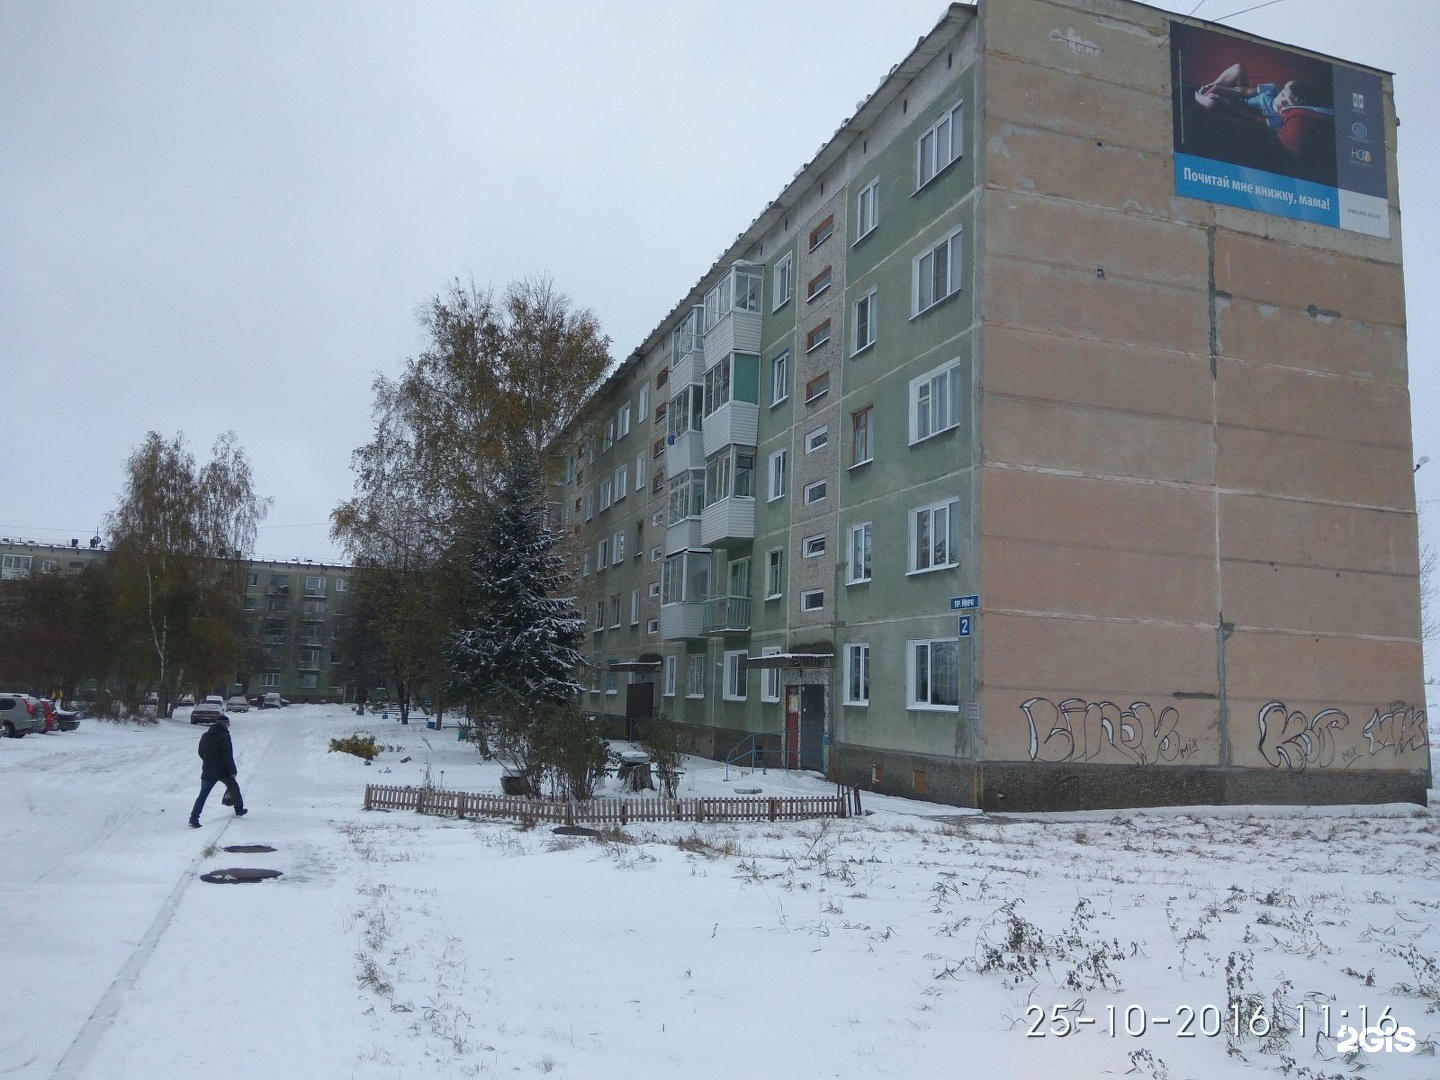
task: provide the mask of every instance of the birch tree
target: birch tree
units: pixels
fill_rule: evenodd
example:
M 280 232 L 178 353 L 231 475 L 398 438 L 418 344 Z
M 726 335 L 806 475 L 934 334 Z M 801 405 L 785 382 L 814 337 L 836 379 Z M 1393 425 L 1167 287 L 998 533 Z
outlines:
M 243 560 L 252 553 L 258 528 L 271 502 L 256 496 L 250 464 L 232 431 L 217 438 L 209 461 L 200 466 L 185 445 L 183 433 L 168 441 L 152 430 L 126 463 L 126 490 L 105 524 L 115 570 L 117 613 L 141 675 L 158 686 L 162 713 L 187 679 L 192 685 L 233 678 L 238 649 L 235 615 L 243 599 Z

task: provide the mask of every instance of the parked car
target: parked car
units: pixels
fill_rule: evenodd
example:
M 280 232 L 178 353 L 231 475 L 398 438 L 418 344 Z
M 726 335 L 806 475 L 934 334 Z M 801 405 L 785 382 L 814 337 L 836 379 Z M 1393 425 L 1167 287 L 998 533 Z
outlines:
M 207 700 L 193 706 L 189 722 L 193 725 L 200 724 L 211 724 L 222 718 L 225 714 L 225 710 L 219 705 Z
M 56 728 L 61 731 L 72 731 L 78 729 L 80 722 L 80 716 L 78 712 L 56 707 L 53 712 L 54 719 Z
M 282 699 L 280 693 L 272 692 L 264 695 L 260 708 L 278 708 L 282 707 Z
M 242 695 L 236 695 L 229 698 L 225 704 L 224 709 L 227 713 L 241 713 L 248 712 L 250 707 L 248 700 Z
M 0 727 L 5 737 L 19 738 L 30 732 L 43 732 L 46 727 L 45 716 L 39 700 L 26 694 L 16 693 L 2 693 L 0 697 Z
M 226 700 L 221 696 L 212 694 L 205 697 L 204 702 L 217 705 L 223 709 Z
M 195 705 L 195 698 L 193 694 L 187 693 L 183 693 L 176 702 L 176 707 L 189 707 Z

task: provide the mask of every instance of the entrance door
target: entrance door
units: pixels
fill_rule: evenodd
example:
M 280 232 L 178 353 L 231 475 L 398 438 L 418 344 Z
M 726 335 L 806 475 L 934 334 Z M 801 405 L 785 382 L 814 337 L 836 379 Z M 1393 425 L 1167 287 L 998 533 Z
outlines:
M 654 711 L 654 683 L 646 681 L 630 683 L 626 688 L 626 737 L 633 741 L 636 734 L 636 721 L 650 718 Z
M 799 740 L 799 767 L 804 770 L 824 772 L 825 687 L 821 685 L 801 685 L 800 690 Z

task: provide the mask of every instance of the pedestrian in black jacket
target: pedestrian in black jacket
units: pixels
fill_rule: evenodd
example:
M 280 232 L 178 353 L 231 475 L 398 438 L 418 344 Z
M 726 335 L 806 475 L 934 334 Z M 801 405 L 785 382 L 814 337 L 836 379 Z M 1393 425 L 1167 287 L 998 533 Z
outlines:
M 229 731 L 229 718 L 223 715 L 202 734 L 197 751 L 202 761 L 202 781 L 200 791 L 192 810 L 189 821 L 190 828 L 200 828 L 199 816 L 212 789 L 218 783 L 224 784 L 228 794 L 233 801 L 236 818 L 247 814 L 236 778 L 237 771 L 233 755 L 233 747 Z

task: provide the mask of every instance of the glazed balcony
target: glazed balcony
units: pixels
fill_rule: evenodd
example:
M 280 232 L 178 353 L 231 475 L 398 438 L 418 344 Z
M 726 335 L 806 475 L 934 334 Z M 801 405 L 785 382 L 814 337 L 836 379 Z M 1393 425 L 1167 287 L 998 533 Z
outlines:
M 701 518 L 700 535 L 701 546 L 723 545 L 726 541 L 753 540 L 755 535 L 755 498 L 747 496 L 729 496 L 704 507 Z
M 665 605 L 660 608 L 660 624 L 661 638 L 666 641 L 700 639 L 706 637 L 705 620 L 706 602 L 682 602 Z

